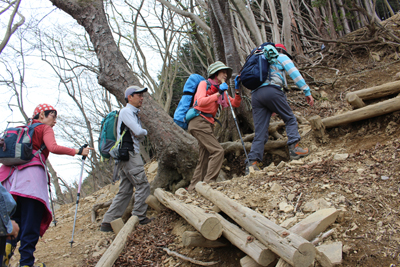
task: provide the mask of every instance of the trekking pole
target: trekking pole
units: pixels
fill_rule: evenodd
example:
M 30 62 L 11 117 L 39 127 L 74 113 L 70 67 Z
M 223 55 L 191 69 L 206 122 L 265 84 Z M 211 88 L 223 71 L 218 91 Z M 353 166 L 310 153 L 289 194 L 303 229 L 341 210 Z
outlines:
M 53 221 L 52 221 L 54 224 L 55 227 L 57 222 L 55 215 L 53 202 L 52 197 L 50 186 L 49 184 L 49 191 L 50 199 L 51 207 L 53 215 Z
M 82 180 L 84 167 L 84 163 L 86 158 L 86 156 L 82 156 L 82 162 L 81 171 L 80 180 L 79 182 L 77 194 L 76 207 L 75 213 L 73 226 L 72 235 L 71 241 L 68 243 L 71 243 L 71 249 L 74 242 L 73 239 L 74 235 L 75 227 L 77 215 L 78 207 L 80 196 L 80 192 Z M 81 147 L 84 148 L 85 148 L 89 145 L 87 144 L 86 144 Z
M 239 135 L 241 140 L 242 145 L 244 149 L 245 157 L 246 155 L 247 162 L 249 162 L 248 156 L 247 153 L 244 142 L 242 138 L 238 124 L 236 118 L 233 108 L 231 104 L 229 96 L 227 97 L 229 104 L 230 108 L 235 122 L 238 132 Z
M 56 226 L 57 221 L 55 215 L 53 202 L 52 198 L 51 187 L 50 177 L 49 172 L 47 166 L 48 165 L 44 163 L 41 156 L 42 151 L 46 148 L 45 147 L 44 143 L 36 153 L 40 154 L 39 155 L 40 162 L 41 162 L 45 169 L 45 172 L 48 179 L 48 186 L 50 202 L 51 204 L 52 214 L 54 226 Z

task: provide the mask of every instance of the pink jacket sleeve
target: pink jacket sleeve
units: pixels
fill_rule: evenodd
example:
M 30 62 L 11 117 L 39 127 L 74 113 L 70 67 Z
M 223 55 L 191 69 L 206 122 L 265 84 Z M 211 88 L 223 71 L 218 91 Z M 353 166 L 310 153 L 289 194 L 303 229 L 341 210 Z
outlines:
M 197 104 L 199 107 L 203 107 L 213 103 L 217 101 L 218 100 L 218 96 L 215 94 L 209 96 L 208 97 L 206 93 L 207 91 L 207 84 L 205 81 L 201 81 L 198 87 L 196 95 L 197 97 Z
M 232 106 L 236 108 L 238 108 L 240 106 L 241 100 L 241 96 L 239 94 L 235 94 L 235 98 L 233 98 L 229 96 L 231 101 Z
M 59 154 L 62 155 L 64 154 L 73 156 L 76 154 L 74 149 L 62 146 L 57 145 L 52 127 L 51 127 L 47 125 L 43 128 L 43 139 L 44 143 L 49 151 L 55 154 Z

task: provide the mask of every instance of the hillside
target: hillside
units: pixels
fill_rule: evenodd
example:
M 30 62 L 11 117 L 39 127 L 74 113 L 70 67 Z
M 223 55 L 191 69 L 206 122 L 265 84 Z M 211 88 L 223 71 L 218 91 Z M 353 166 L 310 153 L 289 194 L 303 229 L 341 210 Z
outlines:
M 305 124 L 300 127 L 304 136 L 300 144 L 310 147 L 312 154 L 304 159 L 290 162 L 282 155 L 268 154 L 263 162 L 263 171 L 244 176 L 243 158 L 231 158 L 224 162 L 223 168 L 232 178 L 211 185 L 238 202 L 262 214 L 274 222 L 289 228 L 314 210 L 325 207 L 334 207 L 342 212 L 331 228 L 336 231 L 322 242 L 341 241 L 343 245 L 343 260 L 341 266 L 395 266 L 400 264 L 399 252 L 400 232 L 399 204 L 400 194 L 400 111 L 327 130 L 328 139 L 325 144 L 316 140 L 309 125 Z M 291 90 L 287 96 L 293 109 L 307 119 L 315 115 L 326 117 L 344 113 L 353 109 L 345 100 L 345 93 L 400 80 L 400 68 L 399 45 L 382 44 L 353 46 L 339 45 L 327 54 L 316 54 L 311 67 L 307 64 L 306 78 L 314 92 L 316 103 L 313 108 L 304 106 L 304 97 L 301 91 Z M 102 216 L 108 208 L 99 210 L 95 222 L 91 221 L 92 206 L 112 199 L 118 190 L 118 184 L 107 186 L 80 201 L 73 247 L 70 244 L 75 207 L 75 203 L 61 206 L 56 212 L 57 226 L 51 226 L 37 246 L 36 259 L 48 266 L 94 266 L 116 235 L 99 231 Z M 114 266 L 197 266 L 167 255 L 161 248 L 166 247 L 197 260 L 220 262 L 216 266 L 240 266 L 239 261 L 245 254 L 233 246 L 215 249 L 205 248 L 184 248 L 181 243 L 181 236 L 184 231 L 194 229 L 174 212 L 156 213 L 150 210 L 148 214 L 157 218 L 147 226 L 139 226 L 129 238 L 126 248 Z M 200 197 L 196 192 L 189 196 L 190 203 L 210 208 L 212 204 Z M 385 23 L 392 23 L 393 29 L 399 32 L 400 24 L 399 14 Z M 360 31 L 347 36 L 348 40 L 361 40 L 364 33 Z M 150 181 L 155 175 L 154 165 L 145 167 Z M 367 101 L 366 105 L 397 96 L 392 95 L 380 99 Z M 284 209 L 282 202 L 293 208 Z

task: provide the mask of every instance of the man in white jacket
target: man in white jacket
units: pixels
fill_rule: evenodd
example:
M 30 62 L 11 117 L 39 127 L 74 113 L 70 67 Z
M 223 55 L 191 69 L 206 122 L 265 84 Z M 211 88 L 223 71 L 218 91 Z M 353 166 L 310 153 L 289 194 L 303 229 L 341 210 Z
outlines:
M 118 192 L 113 201 L 110 207 L 104 216 L 100 230 L 105 232 L 112 231 L 111 222 L 116 219 L 121 218 L 128 205 L 133 193 L 133 189 L 135 186 L 135 201 L 132 214 L 139 218 L 139 223 L 143 225 L 153 221 L 146 216 L 148 205 L 144 202 L 150 193 L 150 185 L 145 174 L 143 162 L 140 155 L 140 143 L 147 134 L 147 130 L 142 128 L 140 119 L 138 115 L 139 109 L 142 106 L 144 95 L 148 88 L 141 88 L 137 86 L 129 86 L 125 92 L 125 98 L 127 105 L 119 113 L 117 128 L 117 141 L 125 130 L 119 150 L 120 156 L 126 155 L 125 161 L 123 158 L 118 164 L 119 174 L 121 179 Z

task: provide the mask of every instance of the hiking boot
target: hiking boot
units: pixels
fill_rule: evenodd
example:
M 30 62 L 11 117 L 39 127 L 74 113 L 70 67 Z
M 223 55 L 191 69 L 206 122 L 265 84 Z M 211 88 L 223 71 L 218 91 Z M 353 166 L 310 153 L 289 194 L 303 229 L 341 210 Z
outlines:
M 100 231 L 107 232 L 113 232 L 113 230 L 110 223 L 101 223 Z
M 6 243 L 5 252 L 3 256 L 2 263 L 2 267 L 7 267 L 11 266 L 10 264 L 10 260 L 14 253 L 15 247 L 10 243 Z
M 245 175 L 248 175 L 250 172 L 249 168 L 250 166 L 253 167 L 254 171 L 260 171 L 260 168 L 258 166 L 258 162 L 256 161 L 248 161 L 246 164 Z
M 155 218 L 149 218 L 147 217 L 139 221 L 139 224 L 144 225 L 145 225 L 153 221 Z
M 305 157 L 309 155 L 309 151 L 308 148 L 303 148 L 299 147 L 298 143 L 293 144 L 289 145 L 289 151 L 290 159 L 292 160 L 296 160 Z

